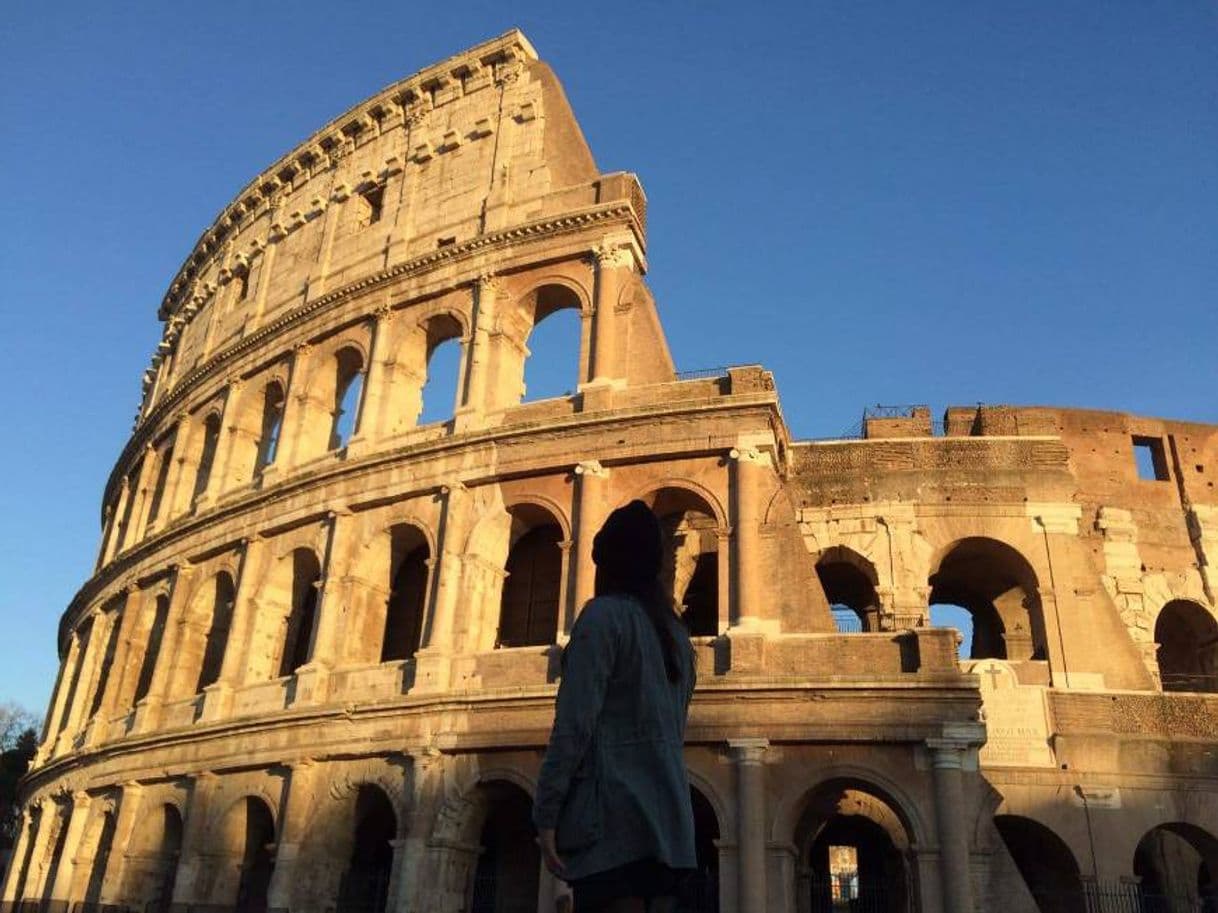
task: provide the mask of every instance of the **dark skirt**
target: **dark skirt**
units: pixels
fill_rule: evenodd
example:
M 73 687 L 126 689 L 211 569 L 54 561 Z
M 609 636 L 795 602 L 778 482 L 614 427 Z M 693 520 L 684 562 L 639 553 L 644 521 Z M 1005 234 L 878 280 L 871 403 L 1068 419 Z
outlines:
M 654 859 L 642 859 L 571 881 L 575 910 L 579 913 L 594 911 L 612 901 L 623 898 L 642 898 L 648 900 L 652 898 L 677 895 L 688 874 L 686 870 L 674 869 Z

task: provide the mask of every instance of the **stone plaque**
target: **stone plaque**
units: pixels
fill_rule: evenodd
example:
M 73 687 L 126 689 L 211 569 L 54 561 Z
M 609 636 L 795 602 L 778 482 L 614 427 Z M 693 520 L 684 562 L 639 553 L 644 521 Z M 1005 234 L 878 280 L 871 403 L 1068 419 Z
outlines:
M 1055 767 L 1056 763 L 1049 742 L 1049 730 L 1044 686 L 1020 685 L 1011 665 L 995 658 L 962 663 L 963 670 L 979 676 L 984 715 L 987 731 L 987 743 L 980 749 L 979 758 L 982 767 Z

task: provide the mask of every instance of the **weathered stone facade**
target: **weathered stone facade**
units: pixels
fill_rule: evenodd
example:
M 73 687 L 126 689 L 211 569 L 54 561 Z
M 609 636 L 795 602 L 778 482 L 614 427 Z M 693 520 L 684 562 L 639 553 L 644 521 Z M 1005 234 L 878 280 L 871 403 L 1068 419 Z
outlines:
M 528 828 L 529 798 L 549 728 L 560 646 L 592 588 L 591 537 L 613 506 L 642 496 L 672 531 L 672 588 L 695 633 L 701 673 L 687 736 L 703 870 L 700 909 L 801 912 L 823 909 L 830 875 L 857 860 L 857 884 L 879 911 L 1082 910 L 1080 893 L 1168 890 L 1196 898 L 1218 874 L 1218 711 L 1213 556 L 1218 555 L 1218 428 L 1110 413 L 1038 408 L 950 408 L 937 436 L 925 409 L 871 418 L 860 440 L 791 441 L 770 374 L 752 365 L 687 379 L 676 373 L 646 284 L 646 197 L 633 174 L 599 174 L 556 78 L 515 31 L 395 84 L 326 126 L 247 186 L 201 237 L 160 307 L 166 331 L 148 372 L 136 428 L 106 487 L 98 568 L 62 616 L 61 667 L 36 764 L 24 784 L 24 822 L 3 895 L 159 907 L 170 902 L 263 908 L 439 911 L 561 908 L 563 889 L 541 868 Z M 532 326 L 564 308 L 580 315 L 579 389 L 571 396 L 521 403 Z M 448 422 L 417 423 L 432 351 L 448 339 L 460 341 L 458 398 Z M 957 659 L 957 632 L 928 625 L 931 604 L 963 605 L 974 617 L 973 658 Z M 1147 447 L 1158 479 L 1139 479 L 1133 446 Z M 839 631 L 831 606 L 857 613 L 859 632 Z

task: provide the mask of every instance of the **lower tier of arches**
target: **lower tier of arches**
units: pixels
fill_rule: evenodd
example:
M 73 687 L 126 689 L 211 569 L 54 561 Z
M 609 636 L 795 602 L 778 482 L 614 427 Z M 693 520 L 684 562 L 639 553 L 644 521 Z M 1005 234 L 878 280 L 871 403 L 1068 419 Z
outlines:
M 1218 792 L 1183 783 L 1121 790 L 1122 802 L 1100 801 L 1095 790 L 1067 788 L 1046 775 L 978 771 L 975 744 L 946 738 L 914 744 L 790 744 L 749 738 L 687 747 L 696 832 L 697 866 L 683 886 L 678 910 L 690 913 L 834 913 L 839 910 L 909 913 L 998 909 L 1013 913 L 1218 909 Z M 530 822 L 531 798 L 542 752 L 537 749 L 450 753 L 430 749 L 398 754 L 316 758 L 175 774 L 149 766 L 118 783 L 97 784 L 73 772 L 30 797 L 4 882 L 4 909 L 46 913 L 88 913 L 110 906 L 143 913 L 210 911 L 329 913 L 570 911 L 569 890 L 542 866 Z

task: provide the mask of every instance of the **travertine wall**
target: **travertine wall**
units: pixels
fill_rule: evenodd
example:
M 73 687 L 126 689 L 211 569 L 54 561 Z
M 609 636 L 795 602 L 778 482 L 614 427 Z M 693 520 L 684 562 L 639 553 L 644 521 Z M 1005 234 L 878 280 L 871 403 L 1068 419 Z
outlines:
M 671 531 L 673 595 L 696 634 L 700 676 L 687 752 L 698 812 L 702 909 L 810 911 L 828 889 L 828 845 L 858 847 L 859 882 L 880 910 L 967 910 L 1068 908 L 1125 880 L 1197 896 L 1216 863 L 1213 747 L 1218 714 L 1212 557 L 1218 547 L 1218 503 L 1211 483 L 1218 429 L 1107 413 L 991 407 L 948 410 L 940 437 L 925 410 L 872 419 L 862 440 L 791 442 L 770 374 L 753 365 L 688 379 L 677 375 L 646 285 L 645 197 L 634 175 L 598 173 L 557 81 L 515 31 L 399 82 L 332 122 L 249 184 L 201 238 L 161 305 L 166 333 L 148 372 L 136 427 L 106 486 L 98 566 L 62 617 L 61 666 L 36 764 L 24 785 L 25 819 L 3 896 L 141 905 L 183 903 L 322 909 L 492 910 L 513 899 L 555 910 L 565 890 L 541 869 L 527 829 L 529 798 L 548 731 L 561 646 L 592 587 L 591 537 L 615 505 L 642 496 Z M 582 326 L 575 395 L 523 403 L 531 328 L 559 309 L 575 312 Z M 432 351 L 449 339 L 462 348 L 451 419 L 418 424 Z M 973 657 L 957 658 L 955 631 L 928 625 L 932 603 L 963 605 L 974 617 Z M 1138 479 L 1133 444 L 1151 447 L 1161 480 Z M 839 632 L 829 605 L 858 613 L 860 633 Z

